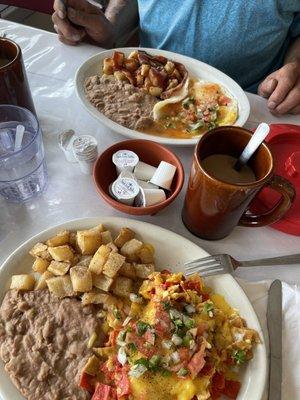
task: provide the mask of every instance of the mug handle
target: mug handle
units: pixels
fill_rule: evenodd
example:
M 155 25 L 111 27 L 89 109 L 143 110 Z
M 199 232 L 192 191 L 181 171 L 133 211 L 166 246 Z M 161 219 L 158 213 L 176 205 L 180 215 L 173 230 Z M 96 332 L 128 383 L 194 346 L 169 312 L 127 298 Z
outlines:
M 273 208 L 259 215 L 251 214 L 243 214 L 240 220 L 238 225 L 242 226 L 253 227 L 260 227 L 272 224 L 276 222 L 282 218 L 284 214 L 288 211 L 292 204 L 295 198 L 296 193 L 293 185 L 287 180 L 280 176 L 276 175 L 265 185 L 268 186 L 281 194 L 281 199 L 275 204 Z

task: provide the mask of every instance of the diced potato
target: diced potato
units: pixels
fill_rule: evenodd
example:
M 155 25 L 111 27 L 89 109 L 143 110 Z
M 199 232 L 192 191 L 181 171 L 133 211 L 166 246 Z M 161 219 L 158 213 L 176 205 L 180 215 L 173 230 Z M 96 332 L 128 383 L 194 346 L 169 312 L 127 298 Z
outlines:
M 152 87 L 149 87 L 149 94 L 153 96 L 158 97 L 160 96 L 163 90 L 161 87 L 154 86 L 150 86 Z
M 47 269 L 50 263 L 50 261 L 43 259 L 39 257 L 37 257 L 34 262 L 32 268 L 32 270 L 41 274 L 45 272 Z
M 148 244 L 144 244 L 141 248 L 138 253 L 138 256 L 142 264 L 154 263 L 154 249 L 152 245 Z
M 127 81 L 128 79 L 124 72 L 120 71 L 115 71 L 114 73 L 114 77 L 118 80 L 121 81 Z
M 115 305 L 119 305 L 119 300 L 109 294 L 96 292 L 87 292 L 89 293 L 84 293 L 84 294 L 81 299 L 84 306 L 88 304 L 104 304 L 107 306 Z
M 113 241 L 112 236 L 110 231 L 103 231 L 105 232 L 101 232 L 101 240 L 102 244 L 107 244 Z
M 77 233 L 75 232 L 70 232 L 69 239 L 69 241 L 72 247 L 76 249 L 77 247 Z
M 92 278 L 93 286 L 106 292 L 108 292 L 110 289 L 113 282 L 113 279 L 103 274 L 99 275 L 96 274 L 92 274 Z
M 137 278 L 136 277 L 135 267 L 131 263 L 125 262 L 120 269 L 119 272 L 120 275 L 133 279 Z
M 140 74 L 137 74 L 136 78 L 137 86 L 141 87 L 142 86 L 143 86 L 144 81 L 144 77 Z
M 112 346 L 113 347 L 107 347 L 93 348 L 93 352 L 97 354 L 100 357 L 104 357 L 106 358 L 114 354 L 115 350 L 116 349 Z
M 130 59 L 125 59 L 124 61 L 124 65 L 127 70 L 131 72 L 133 72 L 137 70 L 139 66 L 139 65 L 138 61 L 132 58 Z
M 112 242 L 111 242 L 107 244 L 107 248 L 108 247 L 110 248 L 112 253 L 116 253 L 114 252 L 118 253 L 119 251 L 119 250 L 116 245 Z
M 143 245 L 144 244 L 140 241 L 136 239 L 132 239 L 128 241 L 121 247 L 121 254 L 123 254 L 128 260 L 129 261 L 137 261 L 138 259 L 138 253 L 142 247 Z
M 55 247 L 64 245 L 69 243 L 70 236 L 70 232 L 66 230 L 58 232 L 54 237 L 53 237 L 47 240 L 46 243 L 49 247 Z
M 117 68 L 122 66 L 124 61 L 125 57 L 124 53 L 116 51 L 114 51 L 112 58 L 112 59 L 114 63 L 114 67 Z
M 89 265 L 89 267 L 90 271 L 96 274 L 101 274 L 104 266 L 111 252 L 111 249 L 106 245 L 101 245 L 94 255 Z
M 99 358 L 94 355 L 90 357 L 87 362 L 83 368 L 83 372 L 87 373 L 87 374 L 92 376 L 96 376 L 99 370 L 100 366 L 100 362 Z
M 88 267 L 93 257 L 91 256 L 82 256 L 79 258 L 79 262 L 78 260 L 77 265 L 84 266 L 84 267 Z
M 149 275 L 153 273 L 155 269 L 155 268 L 154 264 L 134 264 L 134 266 L 136 274 L 137 277 L 143 279 L 147 279 Z
M 12 278 L 11 282 L 10 289 L 15 289 L 28 291 L 29 290 L 33 290 L 35 285 L 35 277 L 32 275 L 25 274 L 21 274 L 19 275 L 13 275 Z
M 77 233 L 77 243 L 81 253 L 84 255 L 91 255 L 95 253 L 101 244 L 101 233 L 104 229 L 102 225 L 97 227 L 96 227 L 89 230 L 79 231 Z
M 90 271 L 85 267 L 79 266 L 75 266 L 70 269 L 70 277 L 72 282 L 73 290 L 77 292 L 87 292 L 92 290 L 92 275 Z
M 129 295 L 132 291 L 133 283 L 131 279 L 125 277 L 117 276 L 112 286 L 112 290 L 113 294 L 114 294 L 121 297 L 129 297 Z
M 131 58 L 135 59 L 138 59 L 138 52 L 139 51 L 135 50 L 133 51 L 129 54 L 128 59 L 133 59 Z
M 107 260 L 103 268 L 103 273 L 109 277 L 111 278 L 115 277 L 115 276 L 124 263 L 125 261 L 125 257 L 120 254 L 111 252 L 109 255 Z
M 48 247 L 48 250 L 50 254 L 55 261 L 59 261 L 70 262 L 73 260 L 74 256 L 74 254 L 71 247 L 68 245 L 61 245 L 63 246 L 52 247 Z
M 148 76 L 150 68 L 150 65 L 148 64 L 142 64 L 141 67 L 141 76 L 145 77 Z
M 37 243 L 28 253 L 34 257 L 38 257 L 49 260 L 49 262 L 52 258 L 48 250 L 48 246 L 42 243 Z
M 71 279 L 69 275 L 65 275 L 65 276 L 54 277 L 46 280 L 46 281 L 49 291 L 58 297 L 62 298 L 64 297 L 73 296 L 74 294 Z
M 127 242 L 135 237 L 135 232 L 130 229 L 131 228 L 124 227 L 123 229 L 122 227 L 118 235 L 114 241 L 114 244 L 119 248 L 120 248 Z
M 64 262 L 56 261 L 52 260 L 48 268 L 48 271 L 52 273 L 53 275 L 57 276 L 61 276 L 66 275 L 69 270 L 71 266 L 71 263 L 69 262 Z
M 45 271 L 40 277 L 36 284 L 34 289 L 37 290 L 42 290 L 47 288 L 47 284 L 46 280 L 51 278 L 55 276 L 49 271 Z
M 165 64 L 164 68 L 165 70 L 168 74 L 172 74 L 175 68 L 175 64 L 173 62 L 169 61 Z
M 105 58 L 103 61 L 103 73 L 108 75 L 112 75 L 114 71 L 114 63 L 112 59 L 110 58 Z

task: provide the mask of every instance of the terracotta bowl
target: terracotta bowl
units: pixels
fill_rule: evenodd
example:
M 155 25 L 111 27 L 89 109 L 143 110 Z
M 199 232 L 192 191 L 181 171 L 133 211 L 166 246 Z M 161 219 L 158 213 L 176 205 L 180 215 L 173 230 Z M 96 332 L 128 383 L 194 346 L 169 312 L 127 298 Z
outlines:
M 180 192 L 184 182 L 184 172 L 183 167 L 179 159 L 175 154 L 165 147 L 152 141 L 144 140 L 127 140 L 118 143 L 106 149 L 98 158 L 94 166 L 93 176 L 96 187 L 98 191 L 105 201 L 114 208 L 121 212 L 133 215 L 153 215 L 160 211 L 173 202 Z M 116 168 L 112 161 L 113 154 L 119 150 L 124 150 L 124 149 L 133 151 L 138 155 L 141 161 L 157 167 L 161 161 L 165 161 L 177 167 L 170 191 L 166 192 L 167 196 L 166 200 L 158 204 L 147 207 L 135 207 L 126 205 L 118 202 L 111 197 L 109 193 L 109 186 L 117 177 Z

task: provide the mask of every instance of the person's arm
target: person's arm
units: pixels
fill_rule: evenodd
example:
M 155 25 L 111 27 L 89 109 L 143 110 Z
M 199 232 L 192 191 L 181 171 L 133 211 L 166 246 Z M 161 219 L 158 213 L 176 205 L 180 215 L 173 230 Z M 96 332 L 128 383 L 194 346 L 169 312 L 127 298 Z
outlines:
M 137 5 L 136 0 L 110 0 L 104 14 L 100 8 L 91 4 L 86 0 L 68 0 L 67 4 L 68 6 L 66 11 L 61 0 L 54 0 L 54 13 L 52 17 L 55 29 L 59 35 L 59 39 L 66 44 L 75 45 L 81 41 L 87 36 L 97 44 L 103 47 L 113 47 L 119 36 L 130 32 L 137 20 Z
M 115 43 L 126 43 L 129 38 L 133 33 L 138 26 L 138 9 L 137 0 L 110 0 L 107 7 L 105 11 L 105 15 L 110 22 L 114 28 L 114 33 Z
M 295 114 L 300 114 L 300 37 L 296 37 L 291 43 L 286 54 L 283 67 L 269 75 L 259 86 L 258 93 L 264 97 L 268 97 L 268 106 L 271 112 L 275 114 L 284 114 L 288 113 Z

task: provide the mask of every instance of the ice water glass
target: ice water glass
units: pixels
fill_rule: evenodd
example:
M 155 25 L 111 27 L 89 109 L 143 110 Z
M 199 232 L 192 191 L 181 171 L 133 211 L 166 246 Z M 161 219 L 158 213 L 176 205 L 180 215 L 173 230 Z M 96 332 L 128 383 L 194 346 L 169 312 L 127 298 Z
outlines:
M 47 183 L 47 174 L 42 134 L 39 124 L 35 116 L 27 109 L 11 105 L 0 105 L 0 193 L 6 200 L 16 202 L 23 202 L 39 195 L 45 190 Z M 22 141 L 20 148 L 15 150 L 16 129 L 18 125 L 23 125 L 25 129 Z

